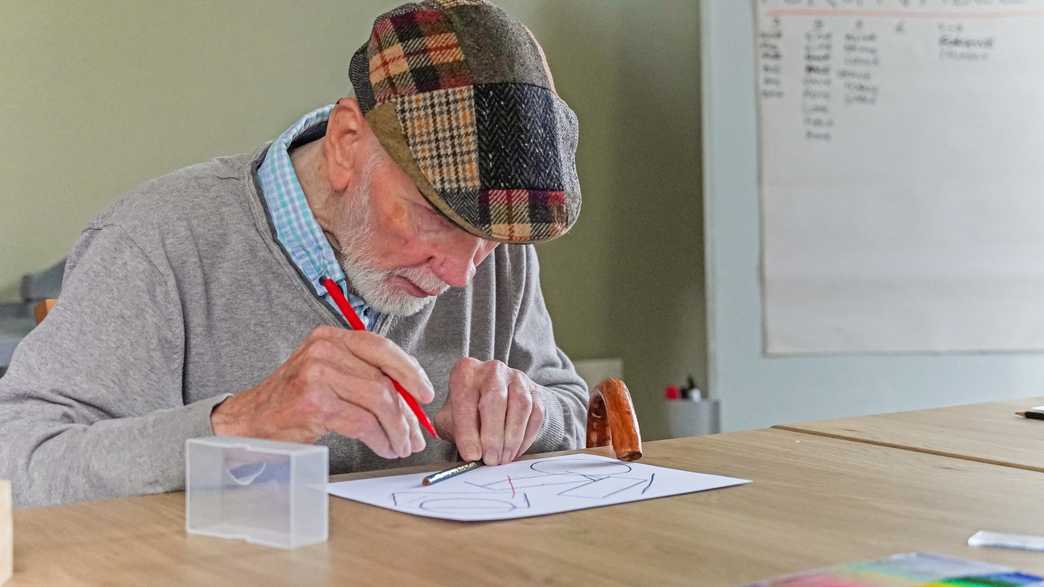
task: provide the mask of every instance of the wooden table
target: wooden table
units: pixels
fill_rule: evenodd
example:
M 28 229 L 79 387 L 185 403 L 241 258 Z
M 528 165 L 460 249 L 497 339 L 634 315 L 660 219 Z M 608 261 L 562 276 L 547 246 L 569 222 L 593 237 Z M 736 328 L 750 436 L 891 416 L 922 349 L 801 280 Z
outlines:
M 488 584 L 620 584 L 735 585 L 788 572 L 918 550 L 990 561 L 1044 574 L 1044 554 L 966 547 L 966 538 L 979 529 L 1033 533 L 1044 527 L 1044 476 L 1036 472 L 787 431 L 765 430 L 647 443 L 645 463 L 753 479 L 747 486 L 517 521 L 469 524 L 419 518 L 331 497 L 329 542 L 288 552 L 184 533 L 184 495 L 172 494 L 15 511 L 15 576 L 10 586 L 89 583 L 156 584 Z
M 1044 472 L 1044 421 L 1027 419 L 1013 414 L 1031 407 L 1044 405 L 1044 396 L 1019 400 L 987 403 L 779 426 L 778 429 L 801 432 L 910 450 Z

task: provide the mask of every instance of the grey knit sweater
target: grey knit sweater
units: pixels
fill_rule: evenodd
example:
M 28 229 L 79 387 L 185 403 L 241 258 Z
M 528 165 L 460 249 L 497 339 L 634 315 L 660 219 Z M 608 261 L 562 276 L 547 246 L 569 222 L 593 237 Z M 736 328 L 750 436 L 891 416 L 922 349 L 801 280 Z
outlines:
M 0 379 L 0 479 L 11 478 L 17 506 L 38 505 L 176 490 L 184 486 L 184 440 L 212 434 L 210 410 L 228 395 L 255 386 L 283 362 L 311 330 L 320 325 L 343 325 L 341 318 L 312 293 L 275 240 L 253 177 L 263 152 L 213 160 L 145 183 L 90 222 L 69 257 L 60 300 L 49 316 L 17 348 L 7 375 Z M 415 316 L 387 320 L 378 330 L 417 358 L 434 384 L 437 398 L 425 408 L 432 417 L 446 400 L 449 371 L 460 358 L 500 359 L 544 387 L 547 420 L 531 452 L 576 448 L 583 441 L 586 389 L 567 357 L 557 348 L 539 284 L 537 256 L 532 246 L 502 245 L 482 264 L 469 287 L 451 289 Z M 446 441 L 430 441 L 426 450 L 401 460 L 383 460 L 359 442 L 331 434 L 319 440 L 330 448 L 331 473 L 453 460 L 456 449 Z

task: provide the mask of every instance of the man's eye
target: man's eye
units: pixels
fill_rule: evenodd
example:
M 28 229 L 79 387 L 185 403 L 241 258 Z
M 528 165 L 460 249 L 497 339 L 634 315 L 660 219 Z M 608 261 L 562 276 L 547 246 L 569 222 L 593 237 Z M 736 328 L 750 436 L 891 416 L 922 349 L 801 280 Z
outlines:
M 435 210 L 432 207 L 424 205 L 418 205 L 422 209 L 416 217 L 419 227 L 422 227 L 426 230 L 438 230 L 442 228 L 443 217 Z
M 430 219 L 440 223 L 445 220 L 442 214 L 437 211 L 433 208 L 425 206 L 425 210 Z

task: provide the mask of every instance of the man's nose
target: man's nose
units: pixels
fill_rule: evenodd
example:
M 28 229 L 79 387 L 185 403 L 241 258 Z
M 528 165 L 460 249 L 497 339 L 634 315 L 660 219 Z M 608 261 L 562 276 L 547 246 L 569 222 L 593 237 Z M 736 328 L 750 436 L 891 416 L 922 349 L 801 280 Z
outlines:
M 451 286 L 456 287 L 465 287 L 474 276 L 476 269 L 476 263 L 480 261 L 486 246 L 487 241 L 460 230 L 454 236 L 438 246 L 438 250 L 434 256 L 432 269 L 438 277 Z

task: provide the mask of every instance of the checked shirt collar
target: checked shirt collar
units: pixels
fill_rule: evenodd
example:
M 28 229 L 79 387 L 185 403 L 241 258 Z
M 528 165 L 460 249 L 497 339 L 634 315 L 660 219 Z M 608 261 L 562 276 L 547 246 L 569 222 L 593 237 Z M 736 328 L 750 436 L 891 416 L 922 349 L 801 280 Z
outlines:
M 289 155 L 289 148 L 297 137 L 328 120 L 333 105 L 316 110 L 302 117 L 276 139 L 269 148 L 261 165 L 256 172 L 256 177 L 267 206 L 278 242 L 318 296 L 336 310 L 336 306 L 321 282 L 322 277 L 331 277 L 345 293 L 350 304 L 366 325 L 367 329 L 372 329 L 379 316 L 363 299 L 348 289 L 346 276 L 329 242 L 311 211 Z

